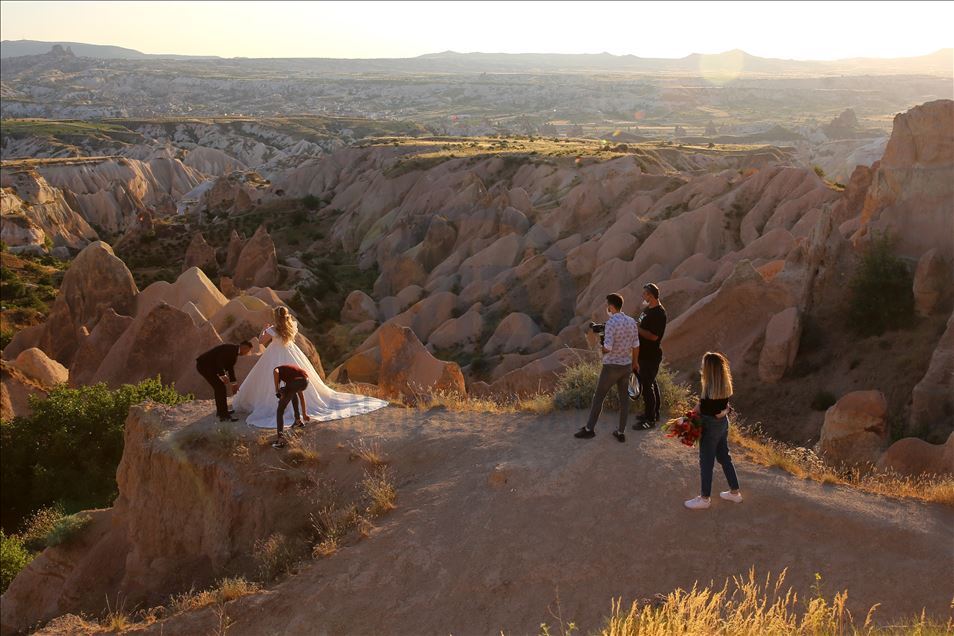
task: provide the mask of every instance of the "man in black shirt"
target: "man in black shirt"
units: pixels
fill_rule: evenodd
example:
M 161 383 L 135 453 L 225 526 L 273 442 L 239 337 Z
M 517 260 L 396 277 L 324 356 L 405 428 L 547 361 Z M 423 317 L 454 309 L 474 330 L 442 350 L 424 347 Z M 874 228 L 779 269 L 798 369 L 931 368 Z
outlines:
M 248 355 L 253 347 L 249 341 L 244 341 L 238 345 L 232 344 L 224 344 L 217 346 L 202 354 L 196 360 L 196 369 L 213 388 L 218 419 L 225 421 L 239 421 L 229 411 L 227 406 L 226 385 L 230 381 L 233 394 L 238 389 L 234 368 L 239 355 Z
M 638 331 L 641 344 L 638 359 L 634 368 L 640 381 L 644 403 L 644 414 L 638 418 L 634 428 L 648 430 L 654 427 L 659 420 L 660 396 L 656 379 L 662 359 L 662 351 L 661 344 L 666 328 L 667 317 L 665 309 L 659 301 L 659 289 L 654 283 L 647 283 L 643 289 L 643 298 L 647 306 L 638 318 Z

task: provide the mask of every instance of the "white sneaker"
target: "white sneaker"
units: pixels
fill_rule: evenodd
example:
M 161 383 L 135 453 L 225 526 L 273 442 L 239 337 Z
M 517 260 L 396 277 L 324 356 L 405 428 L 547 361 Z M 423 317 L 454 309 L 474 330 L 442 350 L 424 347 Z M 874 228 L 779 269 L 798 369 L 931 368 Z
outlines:
M 700 509 L 698 510 L 707 509 L 710 507 L 710 500 L 700 496 L 698 496 L 690 500 L 684 502 L 685 507 L 692 509 Z
M 720 494 L 720 498 L 736 503 L 742 503 L 743 499 L 741 493 L 734 494 L 730 491 L 721 491 Z

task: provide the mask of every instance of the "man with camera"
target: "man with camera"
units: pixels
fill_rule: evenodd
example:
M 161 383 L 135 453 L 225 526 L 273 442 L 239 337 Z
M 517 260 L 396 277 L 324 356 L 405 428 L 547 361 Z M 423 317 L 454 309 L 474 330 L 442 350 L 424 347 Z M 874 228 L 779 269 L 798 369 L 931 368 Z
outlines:
M 605 325 L 591 323 L 590 327 L 596 333 L 602 332 L 601 345 L 603 356 L 603 364 L 594 396 L 587 424 L 574 435 L 578 438 L 587 439 L 595 436 L 595 426 L 602 410 L 603 402 L 611 387 L 616 386 L 620 405 L 618 430 L 612 433 L 619 442 L 625 442 L 625 430 L 629 407 L 628 388 L 630 374 L 634 371 L 634 365 L 639 353 L 639 339 L 636 321 L 622 312 L 623 298 L 618 294 L 610 294 L 606 297 L 608 318 Z

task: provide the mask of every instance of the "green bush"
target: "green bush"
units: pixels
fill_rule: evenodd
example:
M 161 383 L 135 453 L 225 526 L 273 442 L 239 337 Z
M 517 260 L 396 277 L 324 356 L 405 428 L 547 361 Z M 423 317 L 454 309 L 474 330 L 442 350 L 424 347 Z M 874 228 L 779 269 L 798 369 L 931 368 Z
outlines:
M 601 369 L 601 362 L 596 358 L 582 361 L 568 368 L 559 377 L 554 395 L 554 406 L 559 409 L 589 409 L 592 401 Z M 661 401 L 660 414 L 676 415 L 690 407 L 693 397 L 689 388 L 685 385 L 677 383 L 665 362 L 660 367 L 656 380 L 659 388 Z M 613 411 L 619 410 L 619 397 L 615 389 L 610 389 L 604 404 L 604 408 Z
M 317 196 L 309 194 L 302 198 L 301 202 L 304 207 L 309 210 L 317 210 L 321 205 L 321 200 Z
M 24 530 L 20 535 L 25 546 L 29 551 L 37 552 L 47 547 L 47 539 L 61 519 L 65 516 L 61 506 L 55 505 L 41 508 L 31 515 L 24 525 Z
M 12 581 L 21 570 L 26 567 L 34 557 L 26 548 L 21 538 L 16 535 L 7 535 L 0 529 L 0 593 L 5 592 Z
M 913 277 L 906 264 L 892 253 L 892 242 L 889 237 L 883 235 L 871 239 L 849 283 L 848 327 L 861 336 L 880 335 L 886 331 L 910 324 L 914 317 Z
M 0 464 L 0 497 L 2 504 L 3 526 L 9 528 L 39 508 L 59 503 L 66 513 L 108 505 L 116 495 L 115 473 L 122 454 L 124 423 L 131 405 L 150 400 L 166 404 L 175 404 L 191 399 L 160 383 L 159 377 L 111 390 L 103 383 L 78 388 L 56 387 L 44 398 L 30 397 L 32 416 L 0 422 L 0 443 L 3 449 L 3 460 Z
M 45 538 L 45 543 L 46 547 L 68 544 L 81 534 L 89 525 L 93 519 L 87 514 L 79 513 L 77 514 L 67 515 L 60 518 Z

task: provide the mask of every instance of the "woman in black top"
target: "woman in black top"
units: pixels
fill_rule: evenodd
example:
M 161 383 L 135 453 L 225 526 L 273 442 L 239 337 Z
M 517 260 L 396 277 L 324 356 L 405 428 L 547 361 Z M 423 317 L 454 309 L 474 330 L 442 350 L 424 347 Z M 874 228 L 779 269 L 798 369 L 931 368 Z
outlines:
M 700 470 L 701 476 L 701 495 L 685 502 L 686 507 L 692 509 L 707 509 L 710 505 L 710 501 L 714 463 L 716 459 L 722 466 L 731 490 L 720 492 L 720 498 L 736 503 L 742 502 L 737 475 L 728 448 L 728 404 L 733 390 L 731 374 L 728 360 L 720 353 L 708 352 L 702 357 L 701 382 L 702 389 L 699 410 L 703 431 L 699 443 Z

